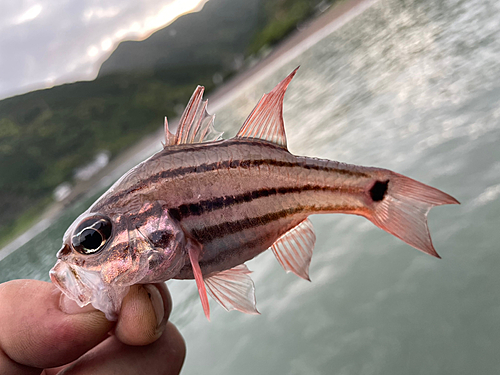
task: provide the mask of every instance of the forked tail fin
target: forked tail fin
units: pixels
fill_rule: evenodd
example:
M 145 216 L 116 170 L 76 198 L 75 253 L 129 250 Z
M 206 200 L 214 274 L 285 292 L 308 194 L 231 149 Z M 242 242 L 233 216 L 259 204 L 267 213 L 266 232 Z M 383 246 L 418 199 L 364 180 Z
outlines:
M 370 191 L 374 209 L 367 216 L 375 225 L 397 237 L 417 249 L 436 257 L 440 258 L 433 246 L 427 223 L 427 214 L 432 207 L 447 204 L 459 204 L 458 200 L 439 190 L 399 174 L 392 172 L 388 180 L 382 181 L 376 181 Z

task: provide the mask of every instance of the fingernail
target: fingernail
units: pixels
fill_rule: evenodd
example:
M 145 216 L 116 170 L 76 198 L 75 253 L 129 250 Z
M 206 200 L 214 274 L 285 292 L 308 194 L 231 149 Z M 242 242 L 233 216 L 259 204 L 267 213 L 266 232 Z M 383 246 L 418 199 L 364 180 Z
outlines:
M 144 287 L 148 293 L 150 299 L 154 310 L 157 321 L 157 328 L 161 324 L 164 318 L 165 314 L 165 309 L 163 300 L 160 292 L 155 286 L 147 283 Z
M 60 302 L 60 310 L 67 314 L 71 315 L 89 312 L 94 311 L 98 311 L 90 304 L 89 304 L 83 307 L 81 307 L 73 300 L 67 297 L 65 294 L 61 293 Z

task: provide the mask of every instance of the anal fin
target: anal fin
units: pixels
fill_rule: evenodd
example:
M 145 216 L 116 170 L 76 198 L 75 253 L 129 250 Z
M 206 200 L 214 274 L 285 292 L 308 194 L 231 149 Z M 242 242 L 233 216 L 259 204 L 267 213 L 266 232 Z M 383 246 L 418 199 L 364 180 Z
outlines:
M 201 302 L 205 315 L 210 322 L 210 308 L 208 298 L 202 273 L 199 265 L 200 247 L 195 245 L 192 242 L 188 248 L 188 252 L 193 271 Z
M 306 219 L 280 237 L 271 247 L 274 254 L 279 262 L 286 271 L 295 273 L 298 276 L 309 281 L 310 281 L 309 275 L 308 273 L 316 238 L 312 224 L 309 219 Z
M 260 314 L 256 308 L 255 291 L 254 283 L 248 274 L 252 272 L 243 264 L 242 264 L 230 269 L 217 273 L 205 279 L 205 283 L 209 293 L 226 311 L 235 310 L 250 314 Z

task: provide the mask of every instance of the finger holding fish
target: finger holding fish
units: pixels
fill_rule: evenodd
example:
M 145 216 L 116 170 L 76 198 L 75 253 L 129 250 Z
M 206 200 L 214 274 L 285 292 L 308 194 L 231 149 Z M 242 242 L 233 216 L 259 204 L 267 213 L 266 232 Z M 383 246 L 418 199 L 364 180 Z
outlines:
M 142 346 L 134 346 L 126 345 L 114 336 L 109 338 L 85 354 L 61 373 L 56 368 L 54 372 L 48 370 L 43 375 L 88 375 L 86 374 L 99 375 L 117 374 L 124 375 L 133 375 L 146 373 L 149 375 L 176 375 L 180 373 L 186 354 L 186 349 L 184 341 L 176 327 L 169 321 L 165 327 L 164 334 L 154 342 L 148 345 Z
M 118 340 L 125 344 L 134 346 L 150 344 L 158 339 L 162 334 L 165 329 L 172 307 L 172 302 L 170 294 L 164 283 L 155 284 L 135 285 L 131 287 L 129 292 L 124 299 L 123 303 L 114 332 L 114 334 Z
M 108 370 L 118 371 L 134 358 L 131 354 L 138 345 L 145 349 L 138 349 L 141 354 L 135 356 L 136 366 L 161 367 L 166 370 L 166 363 L 174 369 L 180 369 L 185 351 L 185 344 L 174 326 L 167 322 L 171 309 L 171 299 L 165 284 L 134 286 L 123 302 L 121 314 L 116 323 L 108 321 L 102 312 L 89 305 L 82 309 L 73 301 L 69 299 L 50 283 L 34 280 L 15 280 L 0 285 L 0 356 L 0 374 L 39 374 L 44 367 L 46 375 L 56 373 L 63 369 L 67 370 L 68 364 L 87 373 L 104 373 L 100 367 L 102 363 L 91 360 L 111 351 L 116 355 L 108 358 L 105 362 Z M 153 352 L 170 353 L 170 357 L 160 359 L 148 351 L 148 347 Z M 72 370 L 64 373 L 79 373 Z

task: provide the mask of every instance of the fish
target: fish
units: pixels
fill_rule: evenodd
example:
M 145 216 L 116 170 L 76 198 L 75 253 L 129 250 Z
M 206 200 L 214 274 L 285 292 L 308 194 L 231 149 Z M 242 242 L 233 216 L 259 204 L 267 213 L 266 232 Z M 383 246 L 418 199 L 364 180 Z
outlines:
M 223 139 L 213 126 L 215 116 L 207 112 L 208 100 L 203 100 L 204 87 L 197 87 L 180 119 L 176 133 L 171 133 L 165 117 L 165 140 L 163 149 L 126 173 L 72 223 L 63 236 L 63 245 L 57 254 L 57 262 L 50 272 L 50 279 L 62 292 L 81 306 L 89 304 L 104 312 L 109 320 L 117 320 L 123 299 L 131 285 L 162 282 L 172 279 L 194 279 L 205 315 L 210 320 L 208 294 L 225 309 L 257 315 L 255 287 L 245 262 L 270 249 L 284 270 L 309 281 L 309 269 L 316 237 L 309 215 L 339 213 L 363 216 L 378 227 L 427 254 L 440 258 L 432 243 L 427 223 L 427 214 L 433 206 L 459 203 L 455 198 L 437 189 L 387 169 L 359 166 L 323 159 L 293 155 L 288 151 L 283 116 L 284 95 L 298 68 L 261 98 L 234 138 Z

